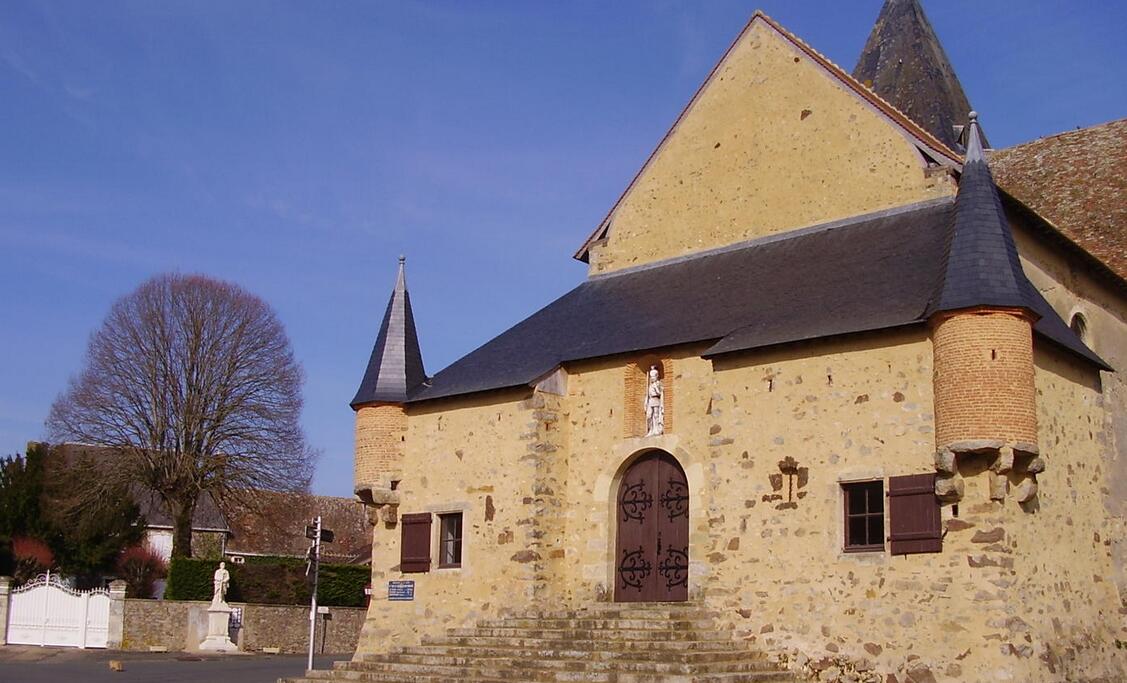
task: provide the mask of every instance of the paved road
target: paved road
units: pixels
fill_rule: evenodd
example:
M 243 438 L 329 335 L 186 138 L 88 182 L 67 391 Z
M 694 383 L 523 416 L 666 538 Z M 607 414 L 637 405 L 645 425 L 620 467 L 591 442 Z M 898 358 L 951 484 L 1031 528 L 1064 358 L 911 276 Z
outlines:
M 153 653 L 14 646 L 0 646 L 0 683 L 168 683 L 274 683 L 279 677 L 297 675 L 305 671 L 306 657 L 297 655 L 191 655 L 184 653 Z M 330 668 L 333 660 L 347 659 L 348 655 L 326 655 L 315 658 L 316 668 Z M 109 660 L 121 660 L 125 670 L 117 673 L 109 668 Z

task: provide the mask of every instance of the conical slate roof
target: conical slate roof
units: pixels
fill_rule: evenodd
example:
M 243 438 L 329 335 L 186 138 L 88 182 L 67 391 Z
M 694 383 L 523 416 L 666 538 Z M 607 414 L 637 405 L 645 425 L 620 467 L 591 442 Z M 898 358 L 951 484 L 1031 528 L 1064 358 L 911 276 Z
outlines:
M 407 400 L 409 392 L 424 382 L 426 377 L 405 279 L 405 258 L 400 256 L 397 280 L 380 327 L 366 370 L 359 388 L 350 405 L 354 410 L 366 403 L 377 402 L 403 403 Z
M 950 147 L 955 148 L 960 141 L 954 127 L 965 122 L 971 107 L 960 83 L 918 0 L 886 0 L 853 72 L 853 77 L 869 86 L 879 95 Z
M 957 194 L 952 228 L 941 273 L 941 281 L 929 309 L 930 313 L 982 306 L 1024 308 L 1034 312 L 1037 298 L 1032 285 L 1024 274 L 999 194 L 984 156 L 977 115 L 971 111 L 967 137 L 967 151 Z

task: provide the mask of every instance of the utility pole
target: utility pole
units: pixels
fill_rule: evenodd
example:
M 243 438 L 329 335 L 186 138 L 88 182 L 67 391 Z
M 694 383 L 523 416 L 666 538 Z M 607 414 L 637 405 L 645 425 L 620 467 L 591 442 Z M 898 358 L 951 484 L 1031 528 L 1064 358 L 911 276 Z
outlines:
M 314 664 L 315 629 L 317 609 L 317 595 L 319 564 L 319 555 L 321 539 L 321 517 L 317 516 L 313 520 L 312 527 L 307 527 L 306 532 L 307 537 L 312 536 L 313 542 L 309 550 L 309 562 L 307 568 L 307 576 L 310 570 L 313 574 L 310 612 L 309 617 L 309 641 L 307 670 L 313 670 Z

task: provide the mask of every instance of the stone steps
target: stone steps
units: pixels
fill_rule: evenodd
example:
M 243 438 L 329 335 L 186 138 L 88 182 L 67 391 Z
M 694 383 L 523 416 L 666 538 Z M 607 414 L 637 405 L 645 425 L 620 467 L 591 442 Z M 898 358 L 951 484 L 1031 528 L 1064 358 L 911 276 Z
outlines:
M 475 627 L 450 629 L 444 636 L 423 639 L 422 645 L 398 647 L 386 654 L 360 655 L 329 670 L 307 672 L 304 678 L 283 679 L 283 683 L 310 683 L 316 681 L 359 681 L 384 683 L 584 683 L 742 683 L 795 680 L 793 676 L 743 642 L 734 640 L 729 632 L 718 628 L 716 614 L 689 603 L 657 603 L 641 605 L 601 604 L 578 610 L 534 611 L 506 618 L 481 620 Z

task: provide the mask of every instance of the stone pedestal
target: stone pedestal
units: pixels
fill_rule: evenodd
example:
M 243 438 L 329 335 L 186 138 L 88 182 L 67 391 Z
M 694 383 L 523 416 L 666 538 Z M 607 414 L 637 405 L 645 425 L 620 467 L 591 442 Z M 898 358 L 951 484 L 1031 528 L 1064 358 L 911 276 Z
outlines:
M 208 610 L 208 635 L 200 644 L 199 649 L 203 651 L 220 652 L 237 652 L 237 646 L 229 639 L 229 621 L 232 610 L 225 601 L 217 602 L 213 601 Z

